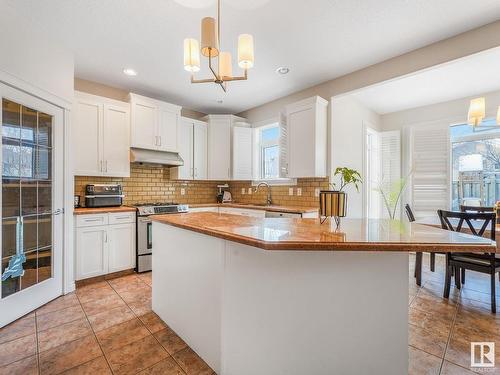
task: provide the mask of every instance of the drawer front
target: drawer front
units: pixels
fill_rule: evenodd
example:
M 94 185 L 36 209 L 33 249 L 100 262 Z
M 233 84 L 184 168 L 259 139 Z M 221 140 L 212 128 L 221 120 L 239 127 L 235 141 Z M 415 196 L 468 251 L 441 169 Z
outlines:
M 108 214 L 90 214 L 88 215 L 77 215 L 76 218 L 76 227 L 89 227 L 94 226 L 107 225 L 108 223 Z
M 294 213 L 282 212 L 270 211 L 266 211 L 265 216 L 267 218 L 300 218 L 303 216 L 299 213 Z
M 136 213 L 134 212 L 122 212 L 120 213 L 110 213 L 109 216 L 109 224 L 132 223 L 135 222 L 136 218 Z
M 263 218 L 265 215 L 265 211 L 261 210 L 245 209 L 230 207 L 221 207 L 219 210 L 220 213 L 236 214 L 238 215 L 256 217 Z

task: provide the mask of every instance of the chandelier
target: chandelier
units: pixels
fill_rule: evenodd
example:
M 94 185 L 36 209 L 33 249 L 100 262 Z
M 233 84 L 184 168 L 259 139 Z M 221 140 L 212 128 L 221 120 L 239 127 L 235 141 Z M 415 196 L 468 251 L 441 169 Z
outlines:
M 471 100 L 470 103 L 468 113 L 468 123 L 474 127 L 481 125 L 482 121 L 486 116 L 486 101 L 484 97 L 480 97 Z M 497 116 L 496 121 L 497 125 L 500 125 L 500 105 L 497 111 Z
M 184 39 L 184 69 L 191 72 L 191 83 L 214 83 L 220 85 L 225 93 L 227 89 L 227 81 L 247 80 L 248 76 L 248 69 L 252 68 L 254 64 L 254 54 L 253 37 L 249 34 L 241 34 L 238 38 L 238 65 L 244 71 L 242 76 L 232 76 L 232 58 L 229 52 L 220 51 L 220 4 L 221 0 L 217 0 L 217 20 L 211 17 L 206 17 L 201 20 L 201 50 L 197 39 L 190 38 Z M 214 78 L 200 79 L 195 79 L 194 73 L 200 71 L 200 51 L 203 56 L 208 57 L 208 66 Z M 218 60 L 216 66 L 214 66 L 214 60 Z

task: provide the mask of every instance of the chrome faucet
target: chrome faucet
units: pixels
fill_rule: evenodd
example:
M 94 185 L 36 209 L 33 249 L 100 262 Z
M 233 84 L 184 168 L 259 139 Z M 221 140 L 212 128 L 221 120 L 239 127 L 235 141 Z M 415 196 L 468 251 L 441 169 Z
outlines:
M 268 193 L 267 196 L 267 205 L 271 205 L 272 203 L 271 189 L 268 183 L 266 182 L 261 182 L 255 187 L 254 192 L 255 193 L 257 192 L 260 186 L 266 186 L 267 188 Z

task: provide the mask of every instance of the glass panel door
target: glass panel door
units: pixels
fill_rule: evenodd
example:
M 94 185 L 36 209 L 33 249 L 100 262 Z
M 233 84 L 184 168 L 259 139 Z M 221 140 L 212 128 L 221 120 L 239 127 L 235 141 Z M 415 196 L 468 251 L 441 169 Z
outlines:
M 63 199 L 62 178 L 62 109 L 4 85 L 0 84 L 1 111 L 0 116 L 2 143 L 1 157 L 2 175 L 1 204 L 1 226 L 0 303 L 0 327 L 49 301 L 62 293 L 62 215 L 58 215 L 61 211 Z
M 1 299 L 37 284 L 51 277 L 52 272 L 51 251 L 52 240 L 51 173 L 51 140 L 52 116 L 3 97 L 2 102 L 2 224 L 2 235 L 3 241 L 1 274 L 2 280 Z

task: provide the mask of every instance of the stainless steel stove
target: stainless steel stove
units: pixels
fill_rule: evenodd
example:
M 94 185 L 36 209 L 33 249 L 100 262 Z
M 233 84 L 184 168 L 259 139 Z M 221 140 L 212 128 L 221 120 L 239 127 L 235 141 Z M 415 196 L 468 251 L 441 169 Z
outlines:
M 160 214 L 166 214 L 185 213 L 189 211 L 189 206 L 184 204 L 180 204 L 172 202 L 160 202 L 156 203 L 141 203 L 134 205 L 137 209 L 137 247 L 136 272 L 146 272 L 152 270 L 152 253 L 153 249 L 152 242 L 152 224 L 150 216 Z

